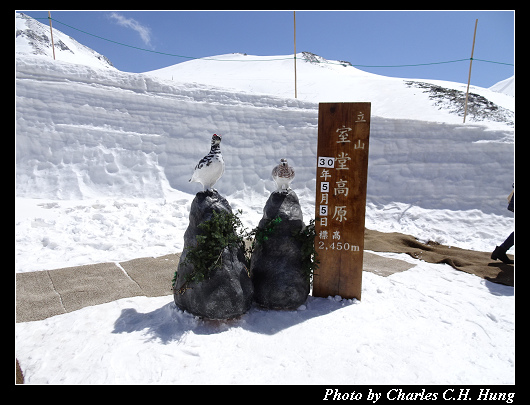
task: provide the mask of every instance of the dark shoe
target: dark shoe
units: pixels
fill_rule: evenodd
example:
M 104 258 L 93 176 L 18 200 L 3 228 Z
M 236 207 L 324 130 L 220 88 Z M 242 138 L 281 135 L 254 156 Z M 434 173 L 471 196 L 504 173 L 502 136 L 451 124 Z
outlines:
M 491 259 L 496 260 L 501 260 L 503 263 L 508 264 L 512 264 L 515 262 L 507 257 L 505 250 L 504 252 L 502 248 L 496 246 L 495 250 L 493 251 L 491 255 Z

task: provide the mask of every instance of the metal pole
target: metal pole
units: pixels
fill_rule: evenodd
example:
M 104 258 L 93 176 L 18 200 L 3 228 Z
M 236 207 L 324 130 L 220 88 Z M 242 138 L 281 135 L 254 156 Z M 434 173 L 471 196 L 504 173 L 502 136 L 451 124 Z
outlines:
M 298 94 L 296 86 L 296 11 L 293 11 L 294 27 L 294 98 L 297 98 Z
M 476 19 L 473 39 L 472 50 L 471 54 L 469 71 L 467 87 L 465 102 L 465 107 L 464 114 L 463 123 L 465 123 L 465 121 L 467 113 L 467 109 L 469 92 L 471 74 L 474 51 L 475 42 L 478 19 Z
M 54 61 L 55 60 L 55 56 L 54 43 L 53 36 L 52 25 L 51 14 L 49 10 L 48 12 L 48 16 L 50 27 L 51 39 L 53 54 Z

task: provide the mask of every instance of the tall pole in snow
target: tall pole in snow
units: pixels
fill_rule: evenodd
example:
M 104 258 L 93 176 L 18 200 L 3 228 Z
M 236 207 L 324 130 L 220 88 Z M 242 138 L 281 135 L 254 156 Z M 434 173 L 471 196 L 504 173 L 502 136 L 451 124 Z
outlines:
M 298 94 L 297 95 L 296 82 L 296 11 L 293 11 L 294 25 L 294 98 L 297 98 Z
M 55 52 L 54 47 L 53 34 L 52 27 L 51 14 L 49 10 L 48 12 L 48 16 L 50 27 L 51 39 L 53 54 L 54 61 L 55 59 Z
M 476 19 L 473 39 L 472 50 L 471 54 L 469 71 L 467 87 L 465 102 L 465 107 L 464 114 L 463 123 L 465 123 L 465 121 L 467 113 L 467 109 L 469 92 L 471 74 L 474 51 L 475 42 L 478 19 Z

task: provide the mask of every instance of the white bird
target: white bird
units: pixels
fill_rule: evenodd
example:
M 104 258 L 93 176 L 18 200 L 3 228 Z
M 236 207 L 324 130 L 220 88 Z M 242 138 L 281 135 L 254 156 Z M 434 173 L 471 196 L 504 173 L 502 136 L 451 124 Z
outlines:
M 225 164 L 220 149 L 221 135 L 213 134 L 211 142 L 211 148 L 209 153 L 201 159 L 196 166 L 192 176 L 189 182 L 197 182 L 203 185 L 204 190 L 210 190 L 213 186 L 220 178 L 224 174 Z
M 279 163 L 272 171 L 272 176 L 277 186 L 277 191 L 288 190 L 290 189 L 290 184 L 294 178 L 295 174 L 294 168 L 290 167 L 288 164 L 287 159 L 282 158 Z

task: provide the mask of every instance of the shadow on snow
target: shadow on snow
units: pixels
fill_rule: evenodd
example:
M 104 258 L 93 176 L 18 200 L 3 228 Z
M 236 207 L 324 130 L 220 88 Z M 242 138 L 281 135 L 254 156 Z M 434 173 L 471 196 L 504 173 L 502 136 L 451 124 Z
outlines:
M 130 333 L 140 331 L 145 331 L 145 335 L 149 336 L 149 340 L 159 340 L 164 344 L 180 340 L 186 333 L 191 332 L 195 334 L 207 335 L 225 332 L 233 328 L 241 328 L 257 334 L 273 335 L 281 331 L 311 319 L 322 316 L 351 305 L 359 301 L 328 297 L 327 299 L 309 296 L 305 303 L 297 310 L 292 311 L 272 310 L 265 309 L 254 304 L 248 312 L 240 317 L 229 320 L 212 320 L 202 319 L 178 308 L 173 301 L 149 313 L 141 313 L 133 308 L 124 308 L 115 323 L 113 333 Z

